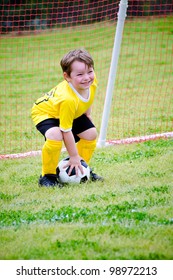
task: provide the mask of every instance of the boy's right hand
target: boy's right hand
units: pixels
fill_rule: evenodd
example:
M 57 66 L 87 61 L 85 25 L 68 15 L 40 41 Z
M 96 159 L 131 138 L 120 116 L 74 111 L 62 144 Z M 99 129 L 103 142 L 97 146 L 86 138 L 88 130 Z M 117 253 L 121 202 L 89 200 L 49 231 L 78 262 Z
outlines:
M 66 167 L 70 166 L 70 168 L 68 174 L 69 175 L 70 175 L 73 169 L 74 168 L 75 168 L 75 172 L 77 177 L 79 173 L 79 169 L 83 175 L 83 169 L 81 164 L 81 160 L 82 158 L 78 155 L 75 156 L 72 156 L 70 157 L 68 162 L 67 165 L 63 166 Z

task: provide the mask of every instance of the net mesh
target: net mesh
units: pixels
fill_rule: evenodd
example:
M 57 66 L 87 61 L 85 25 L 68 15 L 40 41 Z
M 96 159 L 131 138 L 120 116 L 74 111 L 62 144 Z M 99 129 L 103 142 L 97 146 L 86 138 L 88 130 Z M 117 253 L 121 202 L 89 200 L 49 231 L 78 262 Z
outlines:
M 99 83 L 96 99 L 93 106 L 93 120 L 99 131 L 102 115 L 108 78 L 117 20 L 117 15 L 119 7 L 119 1 L 22 1 L 10 1 L 6 0 L 0 2 L 0 44 L 1 58 L 0 62 L 1 80 L 0 87 L 1 93 L 0 97 L 1 111 L 1 139 L 0 154 L 24 152 L 40 149 L 43 143 L 43 139 L 33 125 L 30 115 L 32 105 L 36 99 L 56 85 L 62 80 L 62 73 L 59 63 L 63 55 L 71 49 L 82 47 L 86 48 L 91 54 L 95 63 L 95 70 Z M 173 21 L 172 12 L 172 1 L 167 0 L 161 1 L 154 0 L 152 1 L 128 1 L 127 17 L 125 23 L 116 79 L 107 134 L 107 139 L 118 139 L 156 133 L 168 132 L 172 130 L 173 111 L 172 88 L 172 25 Z

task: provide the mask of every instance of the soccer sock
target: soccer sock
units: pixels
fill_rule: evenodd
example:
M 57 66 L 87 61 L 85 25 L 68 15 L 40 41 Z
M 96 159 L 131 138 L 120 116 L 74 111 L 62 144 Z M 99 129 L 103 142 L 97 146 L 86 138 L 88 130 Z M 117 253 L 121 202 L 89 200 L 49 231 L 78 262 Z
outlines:
M 87 164 L 89 164 L 89 162 L 96 147 L 96 139 L 94 140 L 90 140 L 80 139 L 80 141 L 76 144 L 79 155 L 84 159 Z
M 60 155 L 60 154 L 62 147 L 62 141 L 58 141 L 47 139 L 44 144 L 42 150 L 42 176 L 44 176 L 46 174 L 56 174 L 56 170 L 58 163 Z

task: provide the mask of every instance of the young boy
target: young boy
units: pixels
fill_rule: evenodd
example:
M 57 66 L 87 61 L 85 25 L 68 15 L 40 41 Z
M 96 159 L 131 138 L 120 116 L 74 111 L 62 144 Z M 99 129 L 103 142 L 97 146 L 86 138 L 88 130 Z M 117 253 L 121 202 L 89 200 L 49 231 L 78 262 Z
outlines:
M 82 167 L 80 161 L 82 157 L 88 164 L 96 147 L 97 131 L 91 119 L 91 106 L 93 102 L 97 85 L 97 81 L 94 72 L 94 63 L 92 58 L 86 50 L 80 49 L 70 51 L 61 60 L 60 64 L 63 71 L 64 81 L 60 83 L 43 96 L 37 100 L 32 108 L 32 118 L 36 127 L 45 138 L 45 142 L 42 149 L 42 174 L 39 179 L 39 186 L 44 186 L 48 187 L 53 186 L 61 186 L 56 174 L 56 169 L 58 164 L 63 141 L 70 157 L 68 165 L 70 166 L 69 175 L 74 167 L 77 175 L 79 169 L 82 173 Z M 91 171 L 91 178 L 93 181 L 100 180 L 104 179 Z

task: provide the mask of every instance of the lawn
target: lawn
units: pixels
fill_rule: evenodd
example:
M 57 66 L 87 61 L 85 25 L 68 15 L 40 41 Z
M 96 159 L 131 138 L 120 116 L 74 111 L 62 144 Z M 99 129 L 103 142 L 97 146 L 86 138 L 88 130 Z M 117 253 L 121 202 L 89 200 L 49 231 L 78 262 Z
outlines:
M 41 170 L 41 156 L 0 160 L 0 260 L 7 260 L 173 260 L 173 139 L 169 138 L 126 145 L 115 145 L 97 149 L 90 164 L 94 171 L 105 178 L 104 182 L 88 182 L 84 184 L 68 185 L 63 188 L 39 188 L 37 183 Z M 93 56 L 95 63 L 95 69 L 99 83 L 96 100 L 93 106 L 93 118 L 99 133 L 104 103 L 116 25 L 115 22 L 105 22 L 71 28 L 60 28 L 53 30 L 46 30 L 42 33 L 17 36 L 1 36 L 0 55 L 0 65 L 1 117 L 0 121 L 1 137 L 0 154 L 19 153 L 40 150 L 43 144 L 43 139 L 35 128 L 31 120 L 30 113 L 33 102 L 45 92 L 49 90 L 62 80 L 62 75 L 59 63 L 62 56 L 72 48 L 85 47 Z M 127 18 L 125 23 L 116 79 L 108 128 L 107 140 L 152 134 L 172 131 L 173 110 L 172 79 L 172 33 L 172 16 L 160 18 L 137 19 Z M 67 155 L 63 151 L 61 158 Z
M 37 182 L 41 167 L 41 161 L 40 156 L 15 159 L 1 160 L 0 165 L 1 176 L 0 181 L 0 196 L 1 200 L 0 211 L 0 260 L 7 260 L 92 260 L 173 260 L 173 254 L 173 139 L 161 139 L 147 142 L 127 145 L 120 145 L 97 149 L 90 165 L 99 174 L 105 177 L 105 182 L 89 182 L 77 185 L 69 185 L 61 189 L 57 188 L 39 188 Z

